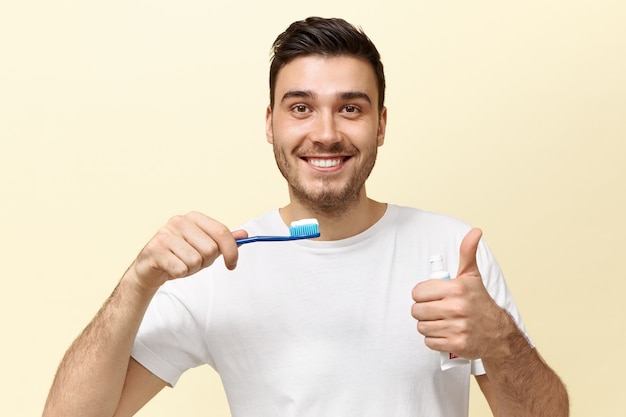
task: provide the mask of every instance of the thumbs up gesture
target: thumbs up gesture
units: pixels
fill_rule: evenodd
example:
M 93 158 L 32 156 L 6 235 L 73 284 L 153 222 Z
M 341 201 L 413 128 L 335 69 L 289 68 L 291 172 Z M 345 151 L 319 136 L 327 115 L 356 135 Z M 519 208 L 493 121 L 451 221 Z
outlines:
M 421 282 L 413 288 L 412 295 L 414 302 L 411 311 L 413 317 L 418 320 L 417 330 L 425 336 L 425 344 L 431 349 L 443 352 L 450 352 L 458 356 L 470 359 L 484 358 L 507 343 L 503 343 L 511 330 L 512 322 L 507 312 L 499 307 L 491 297 L 484 286 L 476 260 L 477 248 L 483 232 L 476 228 L 469 231 L 461 243 L 459 267 L 456 279 L 448 280 L 432 280 Z

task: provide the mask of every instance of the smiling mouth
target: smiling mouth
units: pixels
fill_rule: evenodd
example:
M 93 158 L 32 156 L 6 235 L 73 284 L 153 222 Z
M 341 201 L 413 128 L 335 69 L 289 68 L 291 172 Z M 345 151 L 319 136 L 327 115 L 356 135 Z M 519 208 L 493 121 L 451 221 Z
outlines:
M 331 168 L 340 165 L 346 159 L 342 157 L 343 158 L 304 158 L 308 163 L 316 167 L 321 168 Z

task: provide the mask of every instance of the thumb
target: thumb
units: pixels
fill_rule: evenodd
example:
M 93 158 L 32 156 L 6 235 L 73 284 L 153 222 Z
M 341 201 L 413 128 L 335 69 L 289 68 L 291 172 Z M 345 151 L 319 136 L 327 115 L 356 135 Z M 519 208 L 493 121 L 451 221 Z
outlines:
M 475 275 L 480 276 L 476 259 L 476 255 L 479 242 L 482 236 L 482 231 L 477 228 L 473 228 L 466 234 L 461 243 L 460 250 L 459 267 L 457 277 L 464 275 Z
M 242 229 L 238 229 L 231 232 L 233 237 L 236 239 L 248 238 L 248 232 Z

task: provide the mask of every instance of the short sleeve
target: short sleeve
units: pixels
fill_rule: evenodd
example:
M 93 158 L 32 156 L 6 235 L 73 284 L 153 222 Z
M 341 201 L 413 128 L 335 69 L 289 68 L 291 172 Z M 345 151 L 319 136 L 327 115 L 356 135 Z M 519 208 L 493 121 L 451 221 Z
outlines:
M 131 356 L 151 372 L 172 386 L 176 384 L 180 377 L 186 370 L 207 363 L 209 359 L 209 353 L 205 339 L 206 299 L 209 295 L 205 277 L 197 274 L 193 276 L 168 282 L 158 291 L 149 306 L 140 327 L 132 349 Z

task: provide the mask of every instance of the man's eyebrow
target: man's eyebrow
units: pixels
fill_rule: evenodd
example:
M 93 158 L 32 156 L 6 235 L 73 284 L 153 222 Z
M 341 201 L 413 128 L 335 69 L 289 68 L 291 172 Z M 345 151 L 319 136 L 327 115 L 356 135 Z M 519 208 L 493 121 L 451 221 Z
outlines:
M 310 90 L 289 90 L 282 96 L 281 101 L 282 102 L 291 98 L 300 98 L 315 99 L 317 98 L 317 94 Z M 359 91 L 347 91 L 338 94 L 339 99 L 344 101 L 349 100 L 362 99 L 370 103 L 372 102 L 369 96 L 365 92 Z
M 312 99 L 316 98 L 316 94 L 309 90 L 290 90 L 292 91 L 288 91 L 281 97 L 281 102 L 283 102 L 288 99 L 293 98 L 307 98 Z
M 347 100 L 362 99 L 366 100 L 367 102 L 371 104 L 371 100 L 369 96 L 364 92 L 358 91 L 349 91 L 340 94 L 340 98 L 343 100 Z

